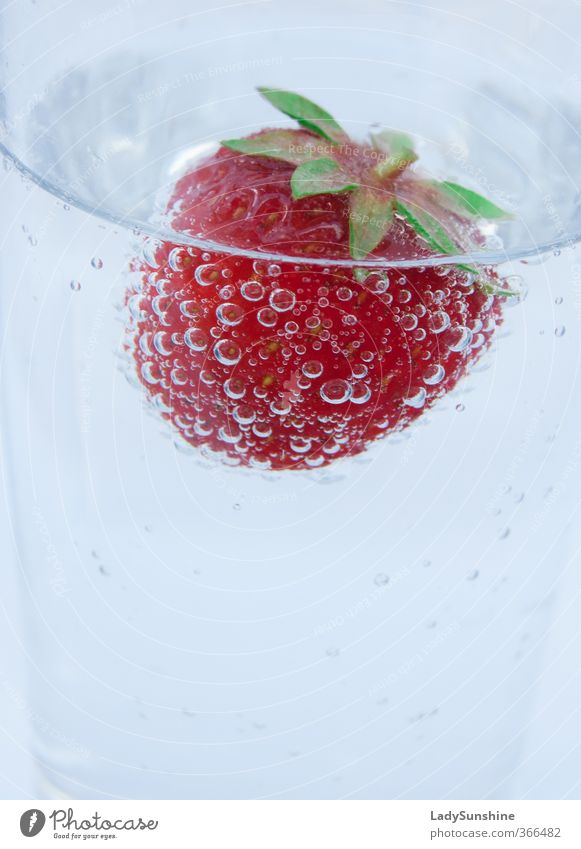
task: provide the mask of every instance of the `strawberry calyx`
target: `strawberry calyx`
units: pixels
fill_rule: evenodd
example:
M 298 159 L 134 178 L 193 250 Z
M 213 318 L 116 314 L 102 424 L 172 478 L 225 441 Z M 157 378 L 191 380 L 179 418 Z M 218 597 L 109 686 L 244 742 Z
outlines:
M 450 256 L 464 254 L 477 247 L 472 238 L 474 221 L 510 218 L 511 214 L 477 192 L 450 181 L 439 181 L 423 176 L 411 169 L 418 159 L 412 138 L 401 131 L 385 130 L 371 134 L 369 143 L 354 142 L 333 117 L 318 105 L 296 93 L 259 86 L 259 93 L 284 114 L 298 122 L 301 128 L 267 130 L 251 137 L 221 141 L 222 146 L 241 154 L 276 159 L 296 166 L 291 178 L 292 196 L 297 199 L 318 195 L 349 193 L 349 246 L 352 259 L 363 260 L 371 257 L 396 221 L 404 222 L 434 253 Z M 497 294 L 513 294 L 507 290 L 499 290 L 495 282 L 471 265 L 456 266 L 479 279 L 486 289 Z

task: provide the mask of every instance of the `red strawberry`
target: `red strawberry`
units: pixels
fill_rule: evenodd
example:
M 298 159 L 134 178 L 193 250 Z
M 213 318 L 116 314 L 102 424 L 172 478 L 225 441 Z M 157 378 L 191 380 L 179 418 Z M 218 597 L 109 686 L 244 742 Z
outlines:
M 406 135 L 390 133 L 374 138 L 374 146 L 351 143 L 330 116 L 310 102 L 285 92 L 266 91 L 262 94 L 301 123 L 303 130 L 273 130 L 229 143 L 178 182 L 168 207 L 174 229 L 230 247 L 302 258 L 296 261 L 256 259 L 237 252 L 211 251 L 165 243 L 145 245 L 145 262 L 136 263 L 138 282 L 127 300 L 132 314 L 128 339 L 141 381 L 159 409 L 188 443 L 218 452 L 230 462 L 275 469 L 315 467 L 363 450 L 370 442 L 407 425 L 453 387 L 486 346 L 500 317 L 500 301 L 490 269 L 486 276 L 465 265 L 366 266 L 365 261 L 464 253 L 479 236 L 469 217 L 501 217 L 503 211 L 475 193 L 454 184 L 423 180 L 408 168 L 417 158 Z

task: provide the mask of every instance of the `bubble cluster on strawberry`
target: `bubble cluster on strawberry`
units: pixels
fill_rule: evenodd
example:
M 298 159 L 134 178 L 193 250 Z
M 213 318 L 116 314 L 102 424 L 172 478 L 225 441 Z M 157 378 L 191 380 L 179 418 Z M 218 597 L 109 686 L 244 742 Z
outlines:
M 502 290 L 498 288 L 494 270 L 447 262 L 429 264 L 429 257 L 466 255 L 479 241 L 478 218 L 500 218 L 505 212 L 473 191 L 422 177 L 411 168 L 417 158 L 410 139 L 401 133 L 383 132 L 364 145 L 352 142 L 328 113 L 296 94 L 274 90 L 260 90 L 266 98 L 300 123 L 302 129 L 267 130 L 247 138 L 223 142 L 218 151 L 179 180 L 167 208 L 174 230 L 221 245 L 222 250 L 146 241 L 142 259 L 134 261 L 134 287 L 128 294 L 128 346 L 151 401 L 187 442 L 232 463 L 263 469 L 309 469 L 359 452 L 388 433 L 407 426 L 454 386 L 488 344 L 501 315 Z M 414 256 L 413 267 L 392 265 Z

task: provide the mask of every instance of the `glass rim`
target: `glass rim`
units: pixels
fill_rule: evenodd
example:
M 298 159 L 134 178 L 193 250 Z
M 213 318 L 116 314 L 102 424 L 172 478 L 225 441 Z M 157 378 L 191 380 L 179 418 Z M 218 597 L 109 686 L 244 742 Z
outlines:
M 371 269 L 429 267 L 447 265 L 473 264 L 479 266 L 498 265 L 503 263 L 531 259 L 565 248 L 574 246 L 581 242 L 581 231 L 560 233 L 558 237 L 546 242 L 508 249 L 486 250 L 451 255 L 445 254 L 420 255 L 403 259 L 375 259 L 355 260 L 350 258 L 312 257 L 239 247 L 193 236 L 150 222 L 124 215 L 116 214 L 114 210 L 101 204 L 90 204 L 74 193 L 70 193 L 55 183 L 46 179 L 25 163 L 2 142 L 0 142 L 0 154 L 14 166 L 20 174 L 54 197 L 92 216 L 140 235 L 145 235 L 166 243 L 198 248 L 203 251 L 239 256 L 251 259 L 322 267 L 365 268 Z

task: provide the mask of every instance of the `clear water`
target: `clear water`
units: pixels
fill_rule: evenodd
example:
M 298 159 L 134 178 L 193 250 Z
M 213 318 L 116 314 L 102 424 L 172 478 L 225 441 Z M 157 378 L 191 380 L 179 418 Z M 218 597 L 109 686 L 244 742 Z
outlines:
M 579 436 L 578 267 L 573 249 L 532 264 L 513 262 L 500 271 L 522 277 L 529 296 L 508 310 L 494 348 L 463 382 L 408 432 L 387 439 L 359 458 L 308 473 L 259 474 L 204 461 L 173 436 L 137 388 L 122 354 L 127 267 L 141 236 L 60 201 L 9 167 L 4 176 L 6 240 L 2 250 L 4 339 L 2 362 L 7 460 L 36 668 L 32 685 L 37 726 L 35 747 L 45 792 L 75 797 L 194 798 L 509 798 L 526 748 L 527 719 L 537 686 L 543 637 L 570 547 L 569 517 L 578 494 Z M 121 128 L 108 125 L 85 145 L 67 145 L 53 127 L 50 150 L 66 149 L 59 177 L 104 200 L 119 185 L 125 154 L 104 156 L 102 150 L 120 151 Z M 169 166 L 163 137 L 143 135 L 131 148 L 130 206 L 152 216 L 157 195 L 192 157 L 188 147 L 173 152 Z M 71 140 L 83 137 L 83 115 L 65 126 Z M 49 146 L 36 152 L 48 168 L 52 162 Z M 164 160 L 164 170 L 152 178 L 151 163 Z M 87 149 L 97 164 L 87 172 Z M 138 106 L 147 125 L 147 100 Z

